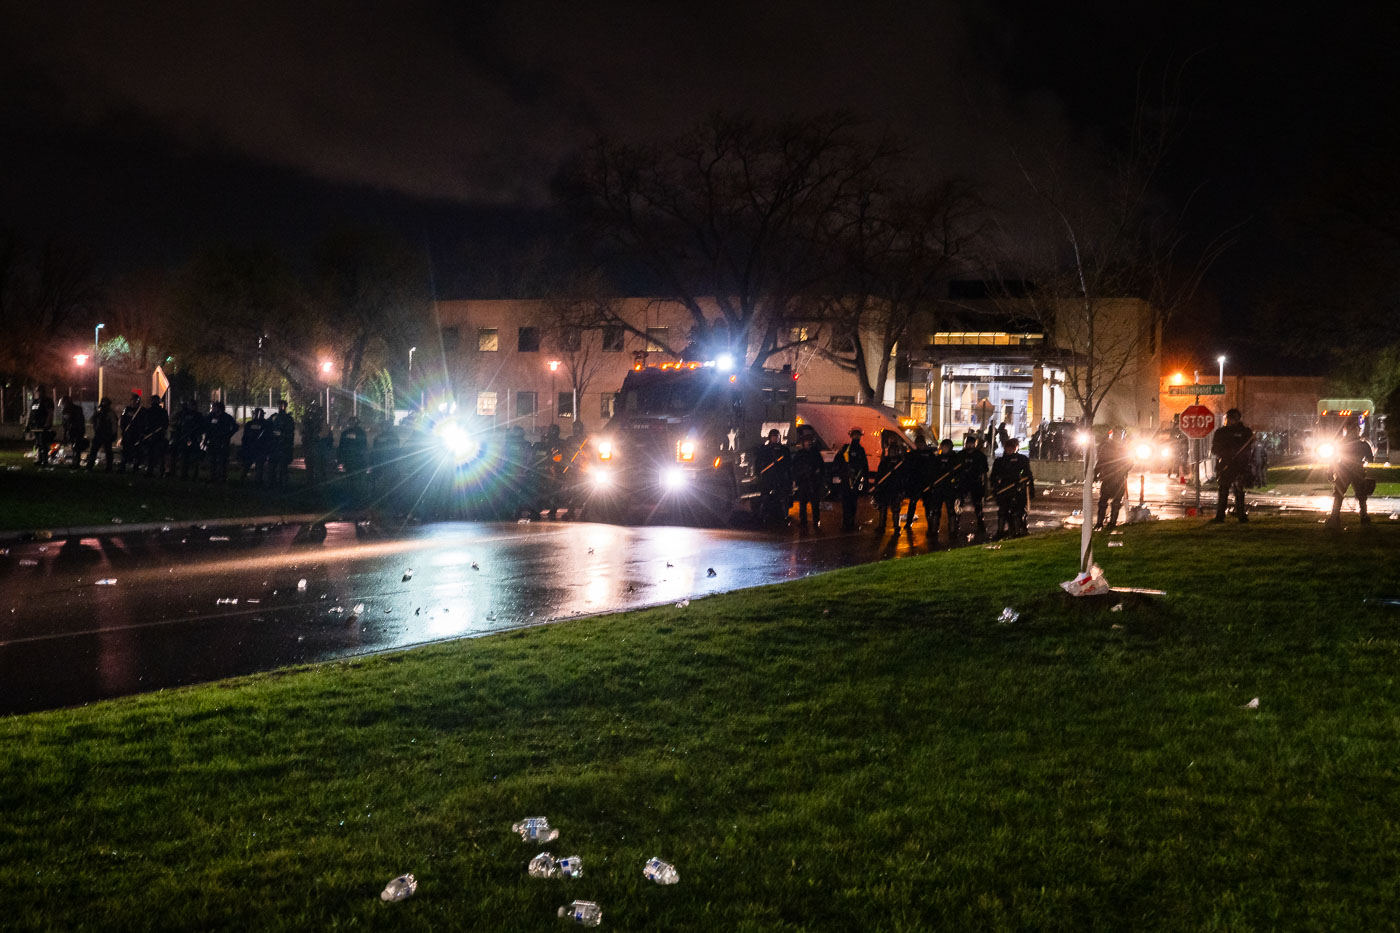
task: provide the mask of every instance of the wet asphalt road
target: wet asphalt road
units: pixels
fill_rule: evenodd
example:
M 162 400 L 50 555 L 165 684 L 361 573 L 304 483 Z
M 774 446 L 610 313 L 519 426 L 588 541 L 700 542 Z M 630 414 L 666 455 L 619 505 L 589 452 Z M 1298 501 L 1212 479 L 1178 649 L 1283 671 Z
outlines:
M 838 514 L 827 512 L 820 533 L 655 526 L 629 527 L 580 522 L 450 523 L 411 526 L 390 536 L 360 531 L 351 523 L 331 523 L 324 541 L 296 541 L 296 527 L 181 529 L 155 534 L 117 534 L 11 545 L 0 557 L 0 714 L 32 711 L 308 663 L 493 632 L 794 579 L 817 572 L 936 550 L 949 542 L 929 543 L 921 519 L 912 535 L 876 536 L 867 521 L 859 532 L 840 533 Z M 1033 504 L 1032 533 L 1058 527 L 1079 503 L 1077 492 L 1051 489 Z

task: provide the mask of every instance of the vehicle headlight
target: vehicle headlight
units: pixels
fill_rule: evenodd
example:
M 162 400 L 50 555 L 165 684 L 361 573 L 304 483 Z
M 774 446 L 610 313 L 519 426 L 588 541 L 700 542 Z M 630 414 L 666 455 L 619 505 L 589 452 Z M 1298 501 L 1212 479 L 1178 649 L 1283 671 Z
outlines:
M 1090 436 L 1088 432 L 1082 430 L 1075 433 L 1075 442 L 1080 446 L 1086 446 L 1089 441 Z
M 688 480 L 687 472 L 679 468 L 672 468 L 663 472 L 661 479 L 664 488 L 674 491 L 684 488 L 687 484 Z
M 1171 459 L 1173 456 L 1173 449 L 1169 446 L 1163 446 L 1159 452 L 1160 457 L 1164 459 Z
M 437 438 L 448 454 L 458 462 L 466 462 L 475 457 L 479 450 L 479 445 L 474 438 L 454 422 L 443 422 L 436 429 Z
M 1138 445 L 1135 450 L 1137 458 L 1141 461 L 1146 461 L 1150 459 L 1152 455 L 1152 449 L 1149 444 L 1143 443 Z
M 613 478 L 610 471 L 598 470 L 590 473 L 591 480 L 596 487 L 606 487 L 612 484 Z
M 1335 455 L 1335 446 L 1330 443 L 1322 443 L 1317 448 L 1317 455 L 1326 460 L 1330 460 Z
M 613 446 L 611 440 L 599 440 L 597 447 L 599 460 L 606 461 L 611 460 L 613 453 Z
M 689 462 L 694 460 L 696 444 L 693 440 L 685 440 L 680 443 L 678 448 L 679 460 Z

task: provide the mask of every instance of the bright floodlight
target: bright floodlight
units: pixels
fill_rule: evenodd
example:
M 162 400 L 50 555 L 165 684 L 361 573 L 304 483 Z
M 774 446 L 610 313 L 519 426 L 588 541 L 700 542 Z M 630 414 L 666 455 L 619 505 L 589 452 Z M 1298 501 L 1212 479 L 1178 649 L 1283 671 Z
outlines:
M 662 480 L 664 487 L 668 490 L 674 491 L 679 490 L 685 487 L 687 483 L 687 475 L 685 471 L 679 468 L 672 468 L 665 471 L 662 475 Z
M 1089 432 L 1082 430 L 1076 432 L 1075 437 L 1075 442 L 1080 446 L 1084 446 L 1088 444 L 1090 437 Z
M 1152 455 L 1152 446 L 1146 443 L 1141 443 L 1135 448 L 1136 455 L 1139 460 L 1145 461 L 1150 459 Z
M 439 440 L 450 455 L 459 462 L 464 462 L 474 457 L 478 449 L 478 444 L 462 427 L 454 422 L 443 422 L 436 431 Z
M 1322 443 L 1317 448 L 1317 452 L 1319 456 L 1325 460 L 1330 460 L 1335 453 L 1335 446 L 1331 443 Z
M 84 353 L 79 353 L 74 355 L 75 363 L 80 367 L 85 365 L 89 358 L 89 355 Z
M 595 486 L 604 487 L 611 485 L 612 481 L 612 475 L 609 471 L 599 470 L 591 473 L 592 480 Z
M 733 370 L 735 365 L 735 359 L 733 355 L 728 353 L 724 353 L 717 356 L 715 363 L 717 369 L 722 372 L 728 372 Z
M 330 361 L 324 361 L 320 364 L 320 368 L 323 373 L 329 374 L 333 368 L 333 363 Z

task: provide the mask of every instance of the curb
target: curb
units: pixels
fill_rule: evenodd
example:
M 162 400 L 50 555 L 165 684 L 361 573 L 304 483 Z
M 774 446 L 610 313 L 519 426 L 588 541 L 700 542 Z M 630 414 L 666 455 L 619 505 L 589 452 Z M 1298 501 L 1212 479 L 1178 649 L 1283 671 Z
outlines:
M 42 529 L 12 530 L 0 530 L 0 541 L 43 539 L 55 539 L 67 537 L 88 537 L 159 532 L 165 529 L 212 529 L 264 524 L 292 524 L 340 520 L 321 513 L 253 516 L 238 518 L 226 517 L 188 520 L 129 523 L 111 523 L 104 525 L 61 527 Z

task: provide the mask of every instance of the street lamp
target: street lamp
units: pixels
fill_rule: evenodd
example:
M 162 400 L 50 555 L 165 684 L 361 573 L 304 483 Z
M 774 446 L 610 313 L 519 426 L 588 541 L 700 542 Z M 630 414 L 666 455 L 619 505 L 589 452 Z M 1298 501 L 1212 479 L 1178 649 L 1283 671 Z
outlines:
M 77 366 L 81 367 L 85 366 L 91 355 L 84 353 L 76 353 L 73 357 Z
M 99 341 L 99 331 L 105 327 L 105 323 L 100 323 L 95 326 L 94 335 L 94 358 L 100 356 Z
M 550 397 L 551 413 L 551 423 L 557 423 L 558 411 L 555 376 L 561 364 L 560 360 L 551 360 L 547 362 L 548 368 L 551 373 L 551 393 Z
M 1226 358 L 1224 354 L 1217 357 L 1217 361 L 1219 365 L 1219 376 L 1218 381 L 1223 385 L 1223 369 Z
M 411 377 L 413 360 L 413 355 L 416 351 L 416 346 L 410 348 L 408 352 L 409 353 L 408 360 L 408 373 Z
M 330 382 L 333 377 L 333 363 L 328 360 L 320 362 L 320 373 L 321 377 L 326 383 L 325 419 L 327 424 L 331 423 L 330 411 L 331 405 L 331 386 Z

